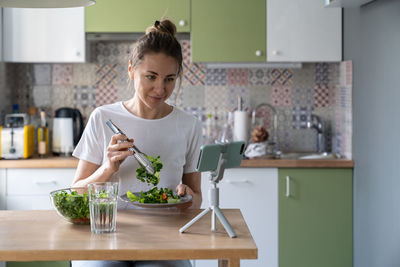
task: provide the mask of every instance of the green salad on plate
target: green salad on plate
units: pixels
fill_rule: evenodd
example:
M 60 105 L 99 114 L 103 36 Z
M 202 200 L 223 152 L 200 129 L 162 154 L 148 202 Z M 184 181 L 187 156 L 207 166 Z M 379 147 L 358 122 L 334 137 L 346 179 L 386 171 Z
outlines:
M 138 196 L 130 191 L 127 191 L 127 197 L 128 197 L 130 201 L 134 202 L 145 203 L 178 203 L 180 202 L 180 198 L 179 196 L 174 194 L 172 190 L 167 188 L 159 188 L 155 187 L 145 192 L 141 191 Z

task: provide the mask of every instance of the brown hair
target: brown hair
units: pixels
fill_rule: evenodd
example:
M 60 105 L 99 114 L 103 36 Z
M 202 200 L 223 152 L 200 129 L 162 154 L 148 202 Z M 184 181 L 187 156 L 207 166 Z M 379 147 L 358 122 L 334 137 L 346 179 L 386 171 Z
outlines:
M 146 54 L 151 53 L 163 53 L 168 56 L 172 57 L 177 60 L 178 66 L 178 71 L 177 75 L 179 79 L 178 92 L 176 95 L 177 99 L 181 85 L 182 77 L 182 65 L 183 59 L 181 46 L 179 42 L 175 37 L 176 33 L 176 27 L 174 23 L 167 19 L 163 19 L 160 21 L 156 21 L 153 26 L 147 27 L 145 35 L 138 39 L 134 46 L 130 59 L 133 68 L 139 64 L 143 59 Z

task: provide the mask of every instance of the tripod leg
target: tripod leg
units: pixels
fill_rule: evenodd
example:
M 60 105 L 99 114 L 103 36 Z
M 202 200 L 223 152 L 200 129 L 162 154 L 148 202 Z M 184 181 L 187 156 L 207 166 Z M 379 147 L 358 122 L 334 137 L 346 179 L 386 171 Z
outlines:
M 216 214 L 221 223 L 224 227 L 229 236 L 232 238 L 236 237 L 236 233 L 235 232 L 226 218 L 222 212 L 219 207 L 214 207 L 213 210 Z
M 208 208 L 203 211 L 200 213 L 185 225 L 181 228 L 180 227 L 179 232 L 183 233 L 185 231 L 196 222 L 202 217 L 208 213 L 211 209 L 209 206 Z
M 214 209 L 212 209 L 211 222 L 211 231 L 215 231 L 216 229 L 216 222 L 215 213 Z

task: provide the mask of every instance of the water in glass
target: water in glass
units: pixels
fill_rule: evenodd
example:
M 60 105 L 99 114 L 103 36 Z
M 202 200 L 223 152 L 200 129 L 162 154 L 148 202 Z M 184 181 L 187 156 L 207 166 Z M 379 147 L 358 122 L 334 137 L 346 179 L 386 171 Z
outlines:
M 89 197 L 89 202 L 91 231 L 94 233 L 103 233 L 114 232 L 116 229 L 117 203 L 118 189 L 118 183 L 112 183 L 109 182 L 105 183 L 93 183 L 88 185 Z

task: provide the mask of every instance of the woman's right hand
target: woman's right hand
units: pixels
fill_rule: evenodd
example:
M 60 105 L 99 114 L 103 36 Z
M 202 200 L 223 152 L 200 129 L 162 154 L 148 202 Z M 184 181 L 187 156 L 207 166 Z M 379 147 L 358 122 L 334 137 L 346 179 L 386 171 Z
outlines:
M 109 167 L 112 172 L 117 172 L 119 169 L 120 164 L 129 156 L 133 155 L 133 151 L 130 151 L 127 149 L 133 146 L 133 139 L 129 139 L 129 142 L 126 141 L 127 137 L 125 135 L 119 134 L 115 134 L 117 135 L 113 135 L 107 148 L 107 155 Z

